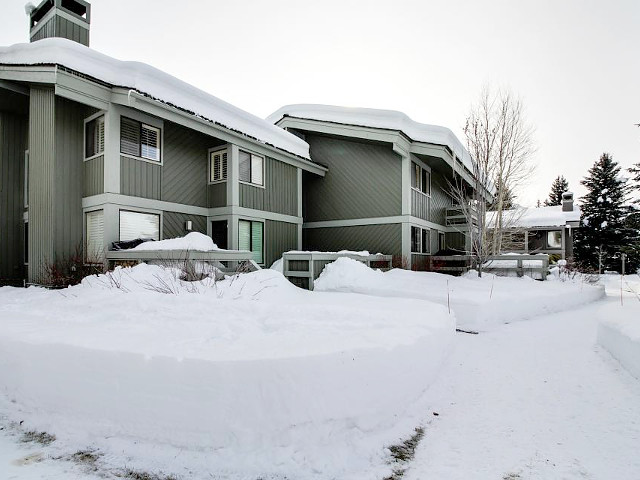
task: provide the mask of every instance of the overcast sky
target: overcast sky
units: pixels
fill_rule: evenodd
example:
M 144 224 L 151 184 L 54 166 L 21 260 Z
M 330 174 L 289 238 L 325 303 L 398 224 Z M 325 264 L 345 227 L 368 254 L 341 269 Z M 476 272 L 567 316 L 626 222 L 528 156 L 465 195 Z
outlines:
M 417 121 L 450 127 L 463 141 L 462 126 L 469 107 L 476 99 L 485 82 L 507 87 L 524 99 L 529 121 L 536 127 L 536 173 L 518 198 L 525 206 L 546 198 L 553 178 L 563 173 L 578 196 L 585 192 L 579 182 L 602 152 L 608 152 L 625 168 L 640 160 L 640 108 L 640 1 L 540 0 L 529 2 L 506 0 L 478 1 L 353 1 L 347 0 L 297 1 L 93 0 L 92 5 L 91 48 L 123 60 L 136 60 L 151 64 L 262 118 L 288 103 L 315 103 L 400 110 Z M 23 0 L 3 0 L 0 21 L 0 46 L 28 41 L 28 23 Z

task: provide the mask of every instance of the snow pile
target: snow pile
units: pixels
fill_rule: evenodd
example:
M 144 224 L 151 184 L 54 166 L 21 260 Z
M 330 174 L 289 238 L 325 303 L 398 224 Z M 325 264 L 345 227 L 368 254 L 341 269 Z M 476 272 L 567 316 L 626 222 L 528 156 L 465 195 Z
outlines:
M 309 148 L 306 142 L 267 121 L 246 112 L 162 71 L 143 63 L 118 60 L 95 51 L 74 41 L 61 38 L 46 38 L 33 43 L 19 44 L 7 47 L 0 47 L 0 64 L 9 65 L 60 65 L 118 87 L 131 89 L 142 94 L 193 113 L 198 116 L 232 130 L 240 132 L 259 141 L 309 160 Z
M 640 275 L 628 275 L 623 278 L 618 274 L 602 275 L 601 280 L 606 287 L 612 302 L 616 302 L 615 308 L 609 305 L 600 309 L 599 314 L 601 320 L 598 327 L 597 341 L 633 375 L 640 380 Z
M 340 124 L 361 126 L 401 131 L 414 141 L 448 146 L 458 158 L 462 158 L 463 163 L 470 173 L 474 171 L 471 157 L 462 144 L 450 129 L 440 126 L 424 124 L 413 120 L 405 114 L 397 111 L 366 108 L 354 108 L 337 106 L 310 104 L 296 104 L 285 106 L 268 116 L 267 121 L 276 123 L 285 116 L 331 122 Z
M 221 250 L 213 241 L 211 237 L 198 232 L 191 232 L 184 236 L 166 240 L 145 242 L 135 247 L 134 250 L 154 251 L 161 250 L 175 250 L 198 251 L 217 251 Z
M 383 448 L 412 432 L 423 409 L 422 395 L 436 375 L 454 337 L 454 320 L 443 307 L 422 300 L 378 298 L 352 294 L 310 292 L 294 287 L 278 271 L 266 270 L 229 277 L 222 281 L 191 282 L 199 287 L 191 293 L 188 287 L 174 295 L 163 289 L 176 280 L 174 271 L 147 264 L 117 271 L 116 281 L 103 275 L 88 278 L 80 285 L 63 290 L 0 288 L 0 407 L 13 419 L 25 420 L 25 427 L 55 433 L 59 443 L 74 451 L 92 446 L 104 454 L 104 459 L 120 459 L 125 450 L 127 466 L 176 473 L 175 458 L 196 478 L 205 478 L 210 472 L 240 478 L 286 476 L 298 478 L 382 478 L 390 474 Z
M 544 314 L 568 310 L 578 305 L 604 297 L 604 288 L 579 282 L 537 282 L 528 277 L 517 278 L 497 276 L 485 273 L 482 278 L 478 278 L 476 272 L 470 272 L 461 278 L 430 272 L 418 272 L 396 269 L 385 272 L 376 272 L 351 259 L 341 259 L 327 266 L 314 284 L 315 291 L 353 292 L 380 297 L 396 297 L 427 300 L 444 305 L 449 304 L 457 319 L 459 325 L 483 330 L 502 323 L 532 318 Z

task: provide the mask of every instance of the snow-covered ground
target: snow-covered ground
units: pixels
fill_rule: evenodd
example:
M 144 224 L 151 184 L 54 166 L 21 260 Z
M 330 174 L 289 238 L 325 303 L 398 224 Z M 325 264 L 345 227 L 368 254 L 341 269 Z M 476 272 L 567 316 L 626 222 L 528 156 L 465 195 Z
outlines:
M 541 282 L 525 277 L 520 278 L 500 277 L 485 273 L 479 279 L 476 272 L 470 272 L 461 278 L 427 272 L 419 272 L 397 269 L 385 272 L 370 269 L 358 262 L 344 258 L 326 266 L 314 285 L 315 291 L 330 292 L 351 292 L 383 297 L 397 297 L 426 300 L 450 307 L 455 313 L 459 327 L 487 330 L 506 323 L 533 318 L 545 314 L 567 310 L 604 297 L 604 288 L 600 285 L 595 286 L 583 281 L 571 280 L 563 282 L 557 279 Z
M 640 478 L 640 383 L 604 350 L 596 345 L 596 332 L 600 316 L 617 317 L 623 308 L 638 312 L 639 301 L 628 294 L 624 307 L 620 307 L 619 283 L 605 279 L 608 296 L 602 301 L 564 312 L 540 317 L 528 322 L 517 322 L 477 336 L 459 335 L 454 353 L 427 395 L 430 403 L 429 411 L 437 411 L 439 415 L 428 420 L 425 436 L 404 478 L 408 480 L 445 479 L 623 479 Z M 425 410 L 424 419 L 430 418 Z
M 383 447 L 414 428 L 421 396 L 435 377 L 453 341 L 455 322 L 443 306 L 419 300 L 377 298 L 354 294 L 311 292 L 294 287 L 277 271 L 263 270 L 218 282 L 209 279 L 194 284 L 180 281 L 172 270 L 142 265 L 103 276 L 86 278 L 82 285 L 63 290 L 1 288 L 0 295 L 0 409 L 13 421 L 24 420 L 24 428 L 55 433 L 57 443 L 71 452 L 88 447 L 99 449 L 106 459 L 124 462 L 141 470 L 164 471 L 201 479 L 207 471 L 232 478 L 256 478 L 262 475 L 293 475 L 297 478 L 357 478 L 362 475 L 375 478 L 388 472 Z
M 624 293 L 622 307 L 615 277 L 604 278 L 608 296 L 602 299 L 603 288 L 572 281 L 537 282 L 514 278 L 460 278 L 413 272 L 377 273 L 340 261 L 328 269 L 319 286 L 344 292 L 310 292 L 292 287 L 278 272 L 266 270 L 222 282 L 185 283 L 155 266 L 119 271 L 119 276 L 86 279 L 83 285 L 60 291 L 0 288 L 0 478 L 115 478 L 128 470 L 173 474 L 178 478 L 306 479 L 382 479 L 400 467 L 408 479 L 583 479 L 640 478 L 640 382 L 596 342 L 597 325 L 603 317 L 617 317 L 640 304 L 631 292 Z M 392 464 L 389 446 L 408 438 L 418 425 L 426 432 L 412 461 Z M 453 317 L 447 313 L 447 290 L 452 311 L 462 312 L 463 324 L 483 326 L 479 335 L 453 334 Z M 28 430 L 46 431 L 58 436 L 49 446 L 20 440 Z M 75 461 L 73 453 L 88 449 L 98 456 L 90 462 Z M 370 295 L 346 292 L 358 284 Z M 149 291 L 149 285 L 160 286 L 171 294 Z

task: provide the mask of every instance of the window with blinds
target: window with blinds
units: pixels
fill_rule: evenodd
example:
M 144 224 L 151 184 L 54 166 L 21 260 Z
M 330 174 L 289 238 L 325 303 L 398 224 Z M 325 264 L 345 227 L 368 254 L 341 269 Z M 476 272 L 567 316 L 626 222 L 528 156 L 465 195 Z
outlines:
M 85 124 L 85 158 L 89 158 L 104 153 L 105 137 L 105 131 L 104 116 L 100 116 L 90 121 Z
M 262 186 L 264 185 L 264 157 L 246 152 L 241 150 L 239 153 L 239 177 L 240 181 Z
M 122 241 L 128 241 L 138 239 L 147 239 L 160 240 L 160 215 L 148 213 L 120 210 L 119 219 L 119 239 Z
M 227 161 L 228 155 L 227 150 L 219 150 L 210 153 L 210 181 L 213 182 L 219 181 L 223 181 L 227 179 Z
M 264 223 L 256 221 L 239 220 L 238 230 L 239 234 L 238 249 L 250 251 L 253 253 L 253 260 L 259 264 L 264 264 L 264 257 L 263 253 L 264 245 L 263 239 L 264 235 Z
M 160 161 L 160 145 L 161 131 L 160 129 L 126 117 L 121 117 L 120 142 L 120 151 L 122 154 L 134 156 L 156 161 Z
M 85 238 L 85 261 L 88 263 L 102 263 L 104 258 L 104 210 L 96 210 L 98 211 L 87 212 L 85 216 L 85 223 L 86 227 Z

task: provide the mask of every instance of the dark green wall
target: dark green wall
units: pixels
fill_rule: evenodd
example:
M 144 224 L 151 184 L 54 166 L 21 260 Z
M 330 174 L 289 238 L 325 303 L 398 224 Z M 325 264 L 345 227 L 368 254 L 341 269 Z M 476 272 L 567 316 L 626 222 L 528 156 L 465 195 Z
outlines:
M 310 228 L 303 228 L 303 250 L 309 250 L 330 251 L 351 250 L 357 251 L 366 250 L 373 254 L 378 253 L 396 255 L 402 255 L 401 232 L 402 234 L 401 224 L 385 224 L 381 225 L 369 225 L 344 227 Z
M 393 152 L 391 144 L 378 144 L 359 142 L 351 140 L 332 138 L 308 133 L 305 137 L 310 146 L 311 155 L 315 162 L 328 166 L 329 170 L 324 178 L 313 175 L 304 175 L 303 197 L 304 195 L 303 211 L 306 222 L 342 219 L 379 217 L 401 215 L 402 180 L 401 175 L 402 158 Z
M 162 238 L 167 239 L 181 237 L 187 233 L 184 228 L 186 221 L 191 220 L 192 222 L 192 231 L 206 234 L 207 232 L 206 217 L 202 216 L 185 214 L 181 213 L 164 211 L 163 214 L 163 229 Z
M 266 267 L 270 267 L 274 261 L 282 257 L 283 252 L 297 249 L 297 224 L 276 221 L 266 220 L 265 225 L 264 239 L 265 243 L 265 250 L 264 255 Z
M 84 162 L 84 184 L 83 195 L 86 197 L 99 194 L 104 193 L 104 155 L 100 156 Z
M 161 199 L 161 185 L 162 169 L 161 165 L 128 157 L 120 156 L 121 168 L 121 176 L 120 180 L 121 194 L 159 200 Z
M 239 191 L 240 197 L 240 206 L 260 210 L 290 215 L 297 216 L 297 168 L 276 160 L 266 157 L 265 160 L 265 171 L 264 188 L 241 183 Z
M 24 160 L 27 147 L 27 130 L 28 120 L 27 116 L 13 113 L 0 111 L 0 284 L 4 281 L 18 281 L 24 277 L 24 224 L 23 220 L 24 204 Z M 28 102 L 27 96 L 23 101 Z
M 430 221 L 444 226 L 446 222 L 446 209 L 452 206 L 452 198 L 447 194 L 448 188 L 447 180 L 443 174 L 434 170 L 432 173 L 431 200 L 431 216 Z

